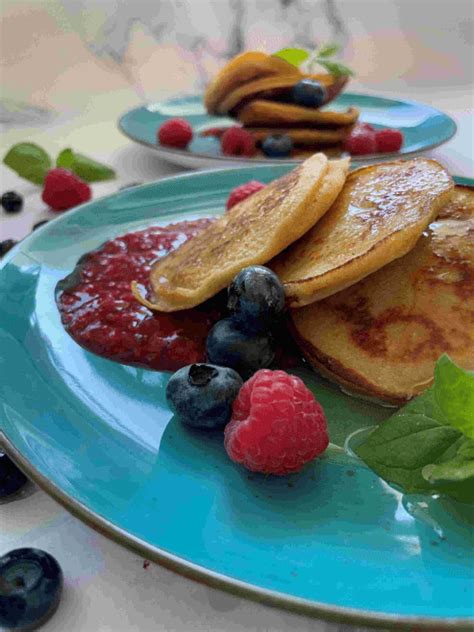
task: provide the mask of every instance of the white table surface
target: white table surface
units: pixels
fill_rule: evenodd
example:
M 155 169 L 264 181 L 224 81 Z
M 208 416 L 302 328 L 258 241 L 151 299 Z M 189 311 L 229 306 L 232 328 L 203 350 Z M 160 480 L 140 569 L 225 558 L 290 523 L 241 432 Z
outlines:
M 196 583 L 154 564 L 144 565 L 144 560 L 95 532 L 78 521 L 40 490 L 35 489 L 23 498 L 0 506 L 0 554 L 21 546 L 42 548 L 53 554 L 61 564 L 65 577 L 65 592 L 54 618 L 44 626 L 44 632 L 122 632 L 134 631 L 199 632 L 301 631 L 328 632 L 355 631 L 360 629 L 317 621 L 241 599 Z M 119 174 L 116 182 L 93 185 L 94 197 L 110 193 L 125 184 L 135 181 L 146 182 L 178 173 L 180 169 L 164 163 L 149 150 L 132 144 L 115 129 L 115 120 L 121 112 L 135 105 L 129 93 L 119 91 L 94 102 L 94 108 L 82 113 L 81 119 L 56 119 L 47 127 L 3 130 L 2 156 L 12 143 L 26 140 L 37 142 L 54 154 L 68 146 L 113 165 Z M 428 93 L 403 95 L 425 101 L 450 113 L 458 123 L 458 133 L 450 142 L 427 154 L 443 163 L 452 174 L 474 176 L 473 159 L 472 94 L 461 91 L 451 95 Z M 25 209 L 17 215 L 8 215 L 0 210 L 0 239 L 21 239 L 29 233 L 33 224 L 42 219 L 53 219 L 55 214 L 44 209 L 38 188 L 20 179 L 2 165 L 0 169 L 1 191 L 13 189 L 25 195 Z

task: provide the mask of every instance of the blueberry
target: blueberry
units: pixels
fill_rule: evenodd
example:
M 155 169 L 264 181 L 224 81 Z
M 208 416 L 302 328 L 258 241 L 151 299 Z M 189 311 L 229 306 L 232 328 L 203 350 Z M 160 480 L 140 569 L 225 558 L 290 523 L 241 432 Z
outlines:
M 207 337 L 206 346 L 208 358 L 212 363 L 230 367 L 239 373 L 243 379 L 248 379 L 255 371 L 270 366 L 275 354 L 275 343 L 271 333 L 245 332 L 233 318 L 227 318 L 216 323 Z
M 184 424 L 191 426 L 209 429 L 223 427 L 230 419 L 232 412 L 232 404 L 238 393 L 243 383 L 241 377 L 233 370 L 229 368 L 207 364 L 191 364 L 177 371 L 169 380 L 166 391 L 167 402 Z
M 6 239 L 8 240 L 1 241 L 0 244 L 0 258 L 2 257 L 18 243 L 18 242 L 12 239 Z
M 22 548 L 11 551 L 0 558 L 0 627 L 4 627 L 10 630 L 34 630 L 52 616 L 58 606 L 61 594 L 63 582 L 63 577 L 61 569 L 55 558 L 42 550 L 29 548 Z
M 291 138 L 287 135 L 283 134 L 275 134 L 266 136 L 262 143 L 262 150 L 265 155 L 269 157 L 276 158 L 286 157 L 290 155 L 293 145 Z
M 39 221 L 33 225 L 32 230 L 34 231 L 40 227 L 46 224 L 50 220 L 45 220 L 47 219 Z
M 0 498 L 4 498 L 13 494 L 20 490 L 24 486 L 27 481 L 26 477 L 16 466 L 7 455 L 0 451 Z
M 238 322 L 241 329 L 253 332 L 270 328 L 277 323 L 283 312 L 285 304 L 285 293 L 283 285 L 276 274 L 268 268 L 261 266 L 251 266 L 243 269 L 234 279 L 228 289 L 228 297 L 227 306 L 232 314 L 234 320 Z
M 23 207 L 23 197 L 17 193 L 13 191 L 6 191 L 1 197 L 1 204 L 4 209 L 6 213 L 16 213 L 21 211 Z
M 318 81 L 310 79 L 303 79 L 296 84 L 293 88 L 293 99 L 296 104 L 309 107 L 320 107 L 325 102 L 327 95 L 326 89 Z

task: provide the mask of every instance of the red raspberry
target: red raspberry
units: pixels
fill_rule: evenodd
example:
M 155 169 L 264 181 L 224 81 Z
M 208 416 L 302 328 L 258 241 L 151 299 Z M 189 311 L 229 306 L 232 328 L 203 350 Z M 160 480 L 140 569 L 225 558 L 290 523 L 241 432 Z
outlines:
M 242 387 L 233 405 L 233 412 L 231 420 L 225 429 L 224 445 L 230 458 L 253 471 L 282 475 L 298 471 L 306 463 L 322 453 L 329 443 L 325 418 L 322 408 L 300 378 L 279 370 L 274 371 L 263 369 L 255 373 Z
M 252 180 L 233 189 L 230 194 L 226 204 L 226 209 L 228 210 L 238 203 L 242 201 L 256 192 L 264 188 L 265 184 L 255 180 Z
M 91 189 L 87 183 L 69 170 L 62 168 L 53 168 L 47 173 L 42 194 L 42 199 L 53 211 L 62 211 L 67 210 L 91 199 L 92 195 Z
M 400 130 L 396 129 L 385 128 L 377 131 L 375 135 L 376 138 L 377 152 L 383 153 L 388 152 L 398 152 L 402 146 L 403 142 L 403 135 Z
M 256 151 L 256 146 L 254 137 L 246 130 L 237 126 L 233 126 L 226 130 L 221 137 L 221 144 L 222 152 L 226 155 L 251 157 L 255 155 Z
M 370 129 L 366 124 L 357 125 L 346 139 L 343 147 L 352 155 L 359 155 L 376 153 L 377 149 L 376 137 L 376 133 L 374 129 Z
M 193 131 L 189 122 L 181 118 L 174 118 L 168 120 L 159 127 L 157 136 L 160 144 L 166 146 L 185 149 L 192 139 L 193 137 Z

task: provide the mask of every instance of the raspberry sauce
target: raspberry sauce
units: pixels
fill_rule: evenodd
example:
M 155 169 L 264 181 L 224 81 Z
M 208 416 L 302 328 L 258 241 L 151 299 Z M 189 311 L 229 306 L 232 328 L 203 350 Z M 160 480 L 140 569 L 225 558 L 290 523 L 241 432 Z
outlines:
M 208 226 L 212 219 L 201 219 L 162 227 L 154 227 L 128 234 L 106 242 L 96 250 L 86 254 L 79 260 L 74 271 L 59 283 L 56 290 L 56 301 L 65 329 L 79 345 L 96 354 L 121 363 L 161 370 L 174 371 L 188 364 L 205 361 L 205 340 L 212 325 L 221 317 L 222 311 L 218 306 L 218 298 L 193 309 L 171 313 L 154 312 L 139 303 L 131 293 L 130 284 L 134 279 L 147 290 L 149 273 L 153 263 Z

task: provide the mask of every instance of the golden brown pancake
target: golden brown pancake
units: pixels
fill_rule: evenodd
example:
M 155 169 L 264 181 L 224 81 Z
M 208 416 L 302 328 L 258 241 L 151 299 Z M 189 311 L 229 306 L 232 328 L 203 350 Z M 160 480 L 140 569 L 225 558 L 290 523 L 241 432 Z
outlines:
M 140 297 L 137 286 L 134 291 L 138 299 L 151 308 L 161 311 L 176 311 L 200 304 L 227 286 L 238 272 L 245 266 L 265 263 L 311 228 L 333 203 L 343 186 L 349 166 L 349 159 L 330 162 L 324 154 L 315 154 L 289 173 L 272 182 L 260 191 L 233 207 L 232 211 L 220 217 L 202 232 L 153 265 L 150 278 L 155 297 L 148 301 Z
M 280 58 L 257 51 L 249 51 L 238 55 L 228 62 L 209 85 L 206 90 L 205 97 L 205 104 L 208 112 L 212 114 L 217 113 L 217 106 L 225 97 L 230 92 L 236 89 L 245 83 L 259 79 L 276 75 L 295 75 L 298 81 L 301 75 L 301 73 L 298 68 Z
M 350 132 L 350 127 L 346 126 L 338 129 L 321 129 L 307 128 L 303 129 L 297 128 L 248 128 L 248 130 L 254 137 L 258 144 L 262 142 L 267 136 L 275 134 L 284 134 L 290 137 L 295 147 L 317 148 L 335 145 L 342 142 Z
M 435 161 L 422 158 L 416 160 L 389 162 L 359 169 L 349 174 L 343 189 L 332 207 L 321 221 L 299 241 L 269 264 L 284 282 L 288 302 L 291 307 L 300 307 L 329 296 L 351 285 L 411 250 L 423 231 L 450 198 L 453 186 L 451 178 L 441 165 Z
M 303 308 L 290 311 L 296 338 L 309 362 L 323 374 L 351 391 L 401 405 L 431 384 L 436 361 L 444 351 L 464 369 L 474 370 L 474 190 L 456 186 L 452 201 L 445 205 L 411 252 L 342 292 Z
M 354 124 L 358 119 L 359 111 L 351 106 L 346 112 L 322 110 L 290 104 L 257 99 L 249 102 L 240 110 L 237 117 L 242 124 L 248 127 L 294 127 L 337 128 Z

